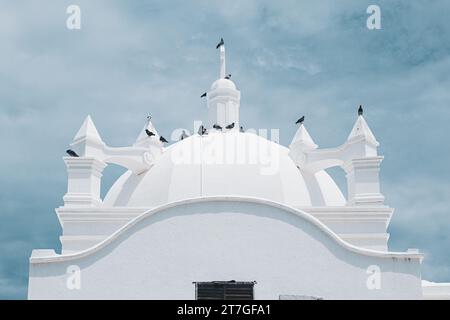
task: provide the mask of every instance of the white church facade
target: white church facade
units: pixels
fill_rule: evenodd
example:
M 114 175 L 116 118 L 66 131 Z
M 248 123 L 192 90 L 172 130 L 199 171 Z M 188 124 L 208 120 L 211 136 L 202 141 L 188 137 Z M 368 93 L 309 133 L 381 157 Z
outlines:
M 183 134 L 183 139 L 166 146 L 149 118 L 134 144 L 127 147 L 110 147 L 101 138 L 91 118 L 87 117 L 71 144 L 71 156 L 64 157 L 68 175 L 68 186 L 63 205 L 55 210 L 62 227 L 62 253 L 56 253 L 53 249 L 33 250 L 30 260 L 28 299 L 425 299 L 450 299 L 450 284 L 425 282 L 421 277 L 421 264 L 425 256 L 416 249 L 400 252 L 389 252 L 387 228 L 394 210 L 386 205 L 380 190 L 379 173 L 383 157 L 376 152 L 379 144 L 360 111 L 346 141 L 336 148 L 318 148 L 302 122 L 290 145 L 286 147 L 250 131 L 244 131 L 240 124 L 240 92 L 227 74 L 225 68 L 225 45 L 219 45 L 221 60 L 220 75 L 207 93 L 208 123 L 195 134 Z M 107 164 L 116 164 L 128 169 L 114 184 L 102 200 L 100 196 L 102 173 Z M 340 167 L 346 172 L 347 197 L 325 170 L 332 167 Z

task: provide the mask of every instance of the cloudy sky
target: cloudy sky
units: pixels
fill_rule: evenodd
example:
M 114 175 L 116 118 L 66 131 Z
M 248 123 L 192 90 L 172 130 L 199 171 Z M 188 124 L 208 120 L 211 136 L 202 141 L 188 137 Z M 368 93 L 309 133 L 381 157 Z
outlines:
M 87 114 L 91 114 L 104 140 L 115 147 L 134 143 L 148 113 L 152 114 L 157 129 L 168 136 L 173 128 L 191 128 L 194 119 L 206 119 L 206 105 L 199 97 L 218 75 L 218 56 L 214 46 L 222 36 L 227 42 L 227 66 L 242 93 L 241 118 L 247 128 L 280 128 L 280 142 L 287 145 L 295 132 L 294 120 L 300 115 L 306 114 L 308 131 L 321 148 L 341 144 L 350 132 L 358 104 L 365 105 L 365 117 L 381 145 L 380 151 L 385 157 L 382 167 L 382 188 L 388 204 L 396 209 L 390 226 L 391 238 L 389 244 L 392 251 L 419 247 L 426 255 L 423 268 L 423 278 L 436 281 L 450 281 L 450 132 L 450 25 L 448 21 L 449 1 L 373 1 L 357 0 L 335 1 L 262 0 L 230 1 L 163 1 L 42 0 L 38 1 L 0 1 L 0 8 L 0 216 L 0 298 L 26 298 L 29 256 L 33 248 L 59 248 L 60 227 L 53 209 L 61 205 L 66 186 L 66 173 L 62 155 Z M 382 30 L 368 30 L 366 26 L 368 4 L 379 4 L 382 14 Z M 66 8 L 71 4 L 80 5 L 82 13 L 81 30 L 68 30 Z M 105 190 L 122 171 L 113 167 L 105 169 Z M 344 177 L 340 170 L 331 170 L 340 183 Z

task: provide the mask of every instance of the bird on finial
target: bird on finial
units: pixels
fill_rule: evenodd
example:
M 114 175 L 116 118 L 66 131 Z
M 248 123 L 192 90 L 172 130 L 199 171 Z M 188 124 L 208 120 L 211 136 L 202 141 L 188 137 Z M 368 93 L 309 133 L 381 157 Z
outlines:
M 305 116 L 303 116 L 297 120 L 295 124 L 303 124 L 304 120 L 305 120 Z
M 216 48 L 217 49 L 224 45 L 224 41 L 222 37 L 220 41 L 217 45 Z
M 152 117 L 151 117 L 150 113 L 147 117 L 147 120 L 150 121 Z
M 227 74 L 229 75 L 225 76 L 225 79 L 229 80 L 230 79 L 232 75 L 231 74 Z
M 362 116 L 363 114 L 363 109 L 361 105 L 360 105 L 358 109 L 358 116 Z

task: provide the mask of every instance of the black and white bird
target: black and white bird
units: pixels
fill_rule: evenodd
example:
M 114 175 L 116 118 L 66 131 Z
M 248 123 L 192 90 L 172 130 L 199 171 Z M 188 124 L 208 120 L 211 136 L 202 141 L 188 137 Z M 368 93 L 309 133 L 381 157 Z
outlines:
M 147 129 L 145 129 L 145 131 L 148 137 L 156 136 L 154 135 L 156 134 Z
M 213 128 L 217 130 L 222 130 L 222 127 L 220 125 L 216 124 L 215 125 L 214 123 Z
M 79 157 L 79 155 L 74 151 L 70 149 L 69 149 L 67 151 L 66 149 L 66 153 L 70 156 L 73 157 Z
M 198 134 L 201 136 L 206 135 L 208 133 L 206 128 L 202 125 L 201 125 L 198 130 Z
M 203 98 L 207 96 L 207 92 L 204 93 L 199 97 Z
M 303 116 L 297 120 L 295 124 L 303 124 L 304 120 L 305 120 L 305 116 Z
M 244 132 L 244 130 L 243 126 L 240 126 L 240 132 Z
M 361 105 L 360 105 L 358 109 L 358 116 L 362 116 L 363 114 L 363 109 Z
M 220 41 L 217 45 L 216 48 L 217 49 L 224 45 L 224 41 L 222 37 Z
M 168 141 L 162 136 L 160 136 L 159 140 L 163 143 L 168 143 Z
M 187 131 L 183 130 L 181 136 L 180 135 L 180 140 L 184 140 L 186 138 L 190 136 L 185 132 Z
M 230 130 L 228 129 L 233 129 L 235 125 L 234 121 L 233 123 L 230 124 L 226 126 L 226 130 L 227 129 Z
M 226 77 L 225 75 L 225 79 L 229 79 L 228 80 L 230 79 L 232 75 L 230 74 L 229 73 Z

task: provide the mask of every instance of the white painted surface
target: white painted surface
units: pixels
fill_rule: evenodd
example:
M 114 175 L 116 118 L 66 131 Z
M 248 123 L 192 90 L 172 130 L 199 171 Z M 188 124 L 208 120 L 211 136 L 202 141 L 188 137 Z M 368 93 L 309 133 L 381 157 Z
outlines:
M 289 147 L 289 155 L 295 164 L 302 169 L 303 172 L 315 173 L 325 169 L 337 166 L 341 167 L 346 173 L 348 194 L 347 206 L 367 206 L 371 207 L 384 206 L 384 196 L 381 194 L 379 177 L 380 165 L 383 159 L 382 155 L 378 157 L 377 148 L 379 145 L 363 116 L 359 115 L 347 140 L 345 143 L 335 148 L 324 148 L 318 149 L 303 124 L 299 128 L 292 142 Z
M 229 125 L 233 123 L 235 124 L 234 130 L 239 130 L 240 124 L 239 114 L 240 104 L 240 92 L 232 81 L 227 79 L 218 79 L 212 84 L 211 89 L 207 94 L 208 117 L 209 123 L 209 127 L 212 128 L 216 124 L 225 129 Z
M 194 281 L 231 280 L 256 281 L 255 294 L 256 299 L 278 299 L 279 295 L 303 295 L 318 296 L 328 299 L 386 299 L 395 298 L 414 299 L 421 298 L 420 266 L 421 254 L 387 253 L 365 250 L 345 243 L 321 223 L 307 214 L 279 205 L 250 201 L 199 201 L 166 207 L 162 210 L 145 214 L 95 249 L 64 257 L 56 256 L 32 258 L 30 268 L 29 299 L 96 299 L 100 298 L 173 299 L 194 299 Z M 81 290 L 69 290 L 66 286 L 67 277 L 66 270 L 72 264 L 81 268 Z M 381 290 L 368 290 L 366 283 L 368 276 L 366 270 L 372 264 L 381 268 Z
M 350 141 L 362 139 L 374 145 L 374 146 L 378 146 L 379 144 L 367 123 L 362 115 L 359 115 L 346 141 Z
M 288 155 L 289 149 L 255 134 L 236 131 L 223 133 L 213 131 L 207 136 L 194 135 L 169 147 L 149 171 L 140 175 L 134 175 L 129 172 L 124 174 L 111 188 L 104 201 L 105 206 L 151 207 L 185 199 L 206 196 L 221 196 L 232 195 L 262 198 L 293 206 L 343 206 L 346 201 L 336 184 L 324 171 L 313 174 L 305 173 L 299 170 Z
M 102 202 L 100 198 L 100 190 L 102 173 L 107 164 L 94 158 L 80 157 L 63 157 L 67 168 L 68 182 L 67 192 L 63 198 L 65 206 L 76 207 L 80 206 L 85 207 L 99 206 Z
M 393 210 L 384 205 L 379 183 L 380 157 L 377 152 L 378 142 L 363 117 L 359 115 L 346 142 L 335 148 L 319 149 L 302 124 L 288 149 L 254 134 L 239 132 L 240 92 L 231 80 L 225 79 L 225 49 L 223 45 L 220 49 L 221 59 L 220 78 L 213 83 L 206 99 L 209 116 L 209 134 L 202 137 L 194 135 L 165 149 L 150 118 L 132 146 L 117 148 L 108 146 L 101 138 L 91 118 L 87 117 L 70 146 L 82 157 L 65 159 L 68 169 L 68 192 L 64 198 L 65 206 L 56 209 L 63 231 L 61 238 L 62 256 L 51 250 L 34 250 L 30 262 L 29 297 L 33 299 L 93 299 L 97 298 L 176 299 L 194 299 L 193 281 L 233 280 L 256 281 L 256 299 L 277 299 L 281 297 L 322 297 L 326 299 L 422 299 L 422 285 L 420 281 L 420 262 L 423 256 L 415 252 L 399 253 L 387 252 L 388 226 Z M 117 180 L 103 201 L 99 197 L 102 169 L 108 163 L 118 164 L 130 170 Z M 344 198 L 339 188 L 324 169 L 339 165 L 347 173 L 348 199 Z M 66 270 L 75 264 L 81 268 L 81 290 L 68 290 Z M 423 283 L 423 297 L 448 297 L 448 285 Z M 368 266 L 381 269 L 381 289 L 367 290 Z M 223 131 L 211 129 L 214 123 L 223 126 Z M 234 122 L 236 127 L 228 131 L 224 128 Z M 154 132 L 155 136 L 149 138 L 144 129 Z
M 450 300 L 450 283 L 437 283 L 423 280 L 422 282 L 423 294 L 423 298 L 426 300 Z
M 141 214 L 153 208 L 149 207 L 102 207 L 62 207 L 55 209 L 61 224 L 63 233 L 61 239 L 63 253 L 70 251 L 87 249 L 113 233 Z M 352 244 L 365 248 L 387 251 L 387 242 L 389 235 L 386 230 L 392 214 L 393 209 L 382 207 L 375 208 L 359 207 L 296 207 L 296 209 L 306 212 L 319 220 L 342 238 Z M 240 201 L 241 197 L 226 196 L 229 201 Z

